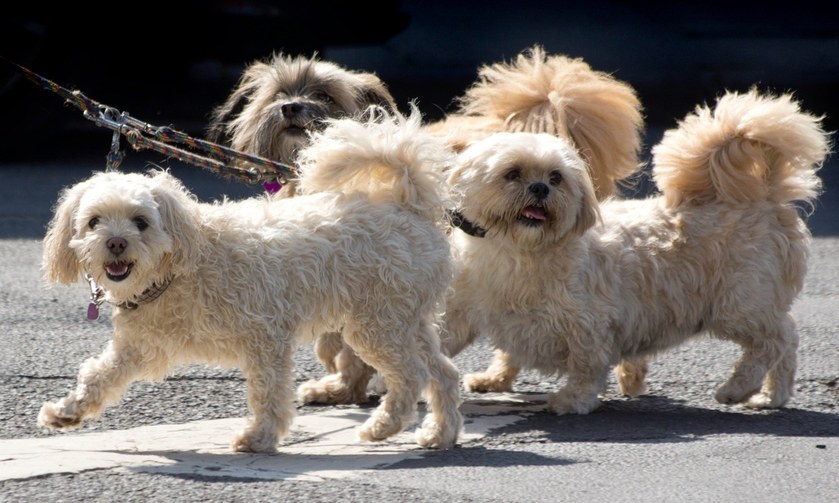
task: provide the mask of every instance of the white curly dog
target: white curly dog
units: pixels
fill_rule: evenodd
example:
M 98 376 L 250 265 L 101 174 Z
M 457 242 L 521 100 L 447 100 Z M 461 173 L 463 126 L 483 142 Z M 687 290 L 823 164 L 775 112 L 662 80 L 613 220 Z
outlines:
M 390 392 L 359 430 L 360 440 L 377 441 L 401 432 L 416 418 L 417 404 L 423 390 L 430 409 L 417 432 L 418 445 L 431 448 L 453 447 L 462 428 L 458 371 L 441 350 L 435 317 L 452 276 L 452 261 L 443 223 L 445 194 L 439 174 L 450 156 L 439 140 L 421 130 L 418 110 L 407 117 L 371 111 L 365 120 L 334 120 L 326 130 L 314 136 L 311 147 L 301 153 L 298 198 L 261 197 L 235 202 L 201 203 L 167 172 L 140 174 L 103 172 L 63 191 L 44 241 L 44 269 L 47 280 L 67 284 L 88 274 L 107 292 L 106 300 L 112 304 L 113 339 L 100 356 L 82 363 L 75 390 L 59 401 L 42 405 L 38 424 L 55 430 L 76 427 L 120 398 L 133 380 L 162 378 L 176 365 L 198 361 L 242 369 L 247 379 L 249 408 L 254 416 L 231 443 L 235 451 L 273 452 L 295 417 L 293 359 L 295 346 L 322 332 L 340 330 L 347 344 L 382 375 Z

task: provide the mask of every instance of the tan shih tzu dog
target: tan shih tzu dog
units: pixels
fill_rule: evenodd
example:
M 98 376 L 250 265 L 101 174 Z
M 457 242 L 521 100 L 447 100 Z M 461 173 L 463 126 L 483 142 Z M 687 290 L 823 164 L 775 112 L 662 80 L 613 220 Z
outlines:
M 583 59 L 548 53 L 538 44 L 524 51 L 510 62 L 500 62 L 480 67 L 477 80 L 458 100 L 460 108 L 440 121 L 427 125 L 428 129 L 447 138 L 447 143 L 458 153 L 471 143 L 497 132 L 517 132 L 546 133 L 567 139 L 577 148 L 588 165 L 597 195 L 600 199 L 618 193 L 618 183 L 637 173 L 640 169 L 639 154 L 643 124 L 640 102 L 633 87 L 609 74 L 592 69 Z
M 610 367 L 624 359 L 637 360 L 664 351 L 702 333 L 739 344 L 744 351 L 727 382 L 715 392 L 720 403 L 742 403 L 755 408 L 783 407 L 793 393 L 798 338 L 790 309 L 804 282 L 810 237 L 796 204 L 812 204 L 821 186 L 816 174 L 830 147 L 818 118 L 803 112 L 790 96 L 761 95 L 754 90 L 744 94 L 726 93 L 713 109 L 700 106 L 655 146 L 653 175 L 661 194 L 644 200 L 607 200 L 599 204 L 585 160 L 566 139 L 544 134 L 498 133 L 471 145 L 461 153 L 449 181 L 459 195 L 462 214 L 476 227 L 484 230 L 483 238 L 457 231 L 452 239 L 460 264 L 447 305 L 445 323 L 449 341 L 466 340 L 478 333 L 487 335 L 513 365 L 567 378 L 563 388 L 549 395 L 548 407 L 557 414 L 587 414 L 599 406 L 598 394 L 607 383 Z M 470 378 L 474 384 L 498 379 L 490 372 Z M 629 395 L 642 382 L 621 382 Z
M 311 133 L 323 130 L 328 119 L 358 116 L 372 105 L 384 107 L 393 112 L 397 107 L 385 84 L 373 73 L 353 71 L 317 57 L 295 56 L 279 53 L 264 61 L 256 61 L 248 66 L 224 104 L 214 109 L 207 137 L 212 141 L 226 143 L 236 150 L 292 165 L 296 165 L 298 152 L 309 143 Z M 296 189 L 294 182 L 290 179 L 280 194 L 293 195 Z
M 234 202 L 200 203 L 166 172 L 147 175 L 104 172 L 63 191 L 44 241 L 44 275 L 52 282 L 70 283 L 89 273 L 112 306 L 113 338 L 101 355 L 82 364 L 75 390 L 56 402 L 44 404 L 37 419 L 40 425 L 56 429 L 74 428 L 120 398 L 133 380 L 162 378 L 176 365 L 200 361 L 242 369 L 248 384 L 248 405 L 254 417 L 231 444 L 235 451 L 272 452 L 287 432 L 295 414 L 292 357 L 295 346 L 325 331 L 341 330 L 346 345 L 383 376 L 390 393 L 358 431 L 360 440 L 381 440 L 398 433 L 414 420 L 421 391 L 429 404 L 429 412 L 416 432 L 417 443 L 425 448 L 453 447 L 462 428 L 458 371 L 441 351 L 435 316 L 452 276 L 450 249 L 442 220 L 446 196 L 439 173 L 451 156 L 435 136 L 422 132 L 418 111 L 406 118 L 381 111 L 362 121 L 334 120 L 300 154 L 299 195 L 289 198 L 266 196 Z
M 477 80 L 459 100 L 459 110 L 440 121 L 426 125 L 426 129 L 441 136 L 454 151 L 460 152 L 471 143 L 498 132 L 545 133 L 564 138 L 574 145 L 587 163 L 598 199 L 616 195 L 621 182 L 640 171 L 639 154 L 643 124 L 640 101 L 631 86 L 606 73 L 594 70 L 581 59 L 547 53 L 541 46 L 536 45 L 519 54 L 513 61 L 496 63 L 480 68 Z M 373 371 L 342 345 L 339 337 L 326 335 L 317 341 L 318 357 L 332 375 L 302 385 L 298 398 L 305 403 L 359 403 L 368 400 L 368 383 Z M 505 355 L 498 352 L 492 370 L 497 382 L 465 383 L 468 389 L 474 391 L 509 391 L 519 370 L 510 365 Z M 628 375 L 646 372 L 645 362 L 636 362 L 632 365 L 622 365 L 618 371 Z M 444 349 L 452 355 L 460 351 L 470 340 L 443 341 Z

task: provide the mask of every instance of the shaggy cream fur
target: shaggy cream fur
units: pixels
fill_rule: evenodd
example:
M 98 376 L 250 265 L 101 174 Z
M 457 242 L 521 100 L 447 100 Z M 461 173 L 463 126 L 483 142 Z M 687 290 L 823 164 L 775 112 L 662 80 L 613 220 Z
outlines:
M 417 432 L 418 445 L 444 449 L 454 445 L 462 428 L 457 368 L 441 352 L 435 317 L 452 275 L 451 254 L 442 222 L 445 196 L 439 173 L 451 158 L 438 139 L 422 131 L 417 110 L 408 118 L 373 112 L 365 121 L 334 120 L 300 156 L 299 196 L 292 198 L 263 197 L 234 202 L 200 203 L 166 171 L 147 175 L 101 172 L 63 192 L 44 241 L 44 276 L 53 282 L 70 283 L 88 272 L 107 293 L 107 301 L 113 304 L 113 339 L 101 355 L 82 364 L 76 389 L 57 402 L 44 404 L 37 419 L 41 426 L 58 429 L 74 428 L 120 398 L 133 380 L 163 378 L 176 364 L 203 362 L 241 368 L 248 380 L 248 403 L 254 417 L 231 444 L 235 451 L 273 452 L 295 415 L 292 356 L 295 346 L 323 332 L 341 330 L 345 343 L 383 376 L 390 392 L 359 430 L 360 440 L 381 440 L 400 432 L 415 419 L 418 398 L 423 390 L 430 410 Z M 144 292 L 154 285 L 169 285 L 156 299 L 143 301 Z
M 643 125 L 640 102 L 631 86 L 603 72 L 593 70 L 585 61 L 561 55 L 550 55 L 540 46 L 536 45 L 522 52 L 513 61 L 496 63 L 479 68 L 478 79 L 459 100 L 459 110 L 439 122 L 428 124 L 425 129 L 442 136 L 455 152 L 461 151 L 471 143 L 498 132 L 546 133 L 564 138 L 574 144 L 587 163 L 598 199 L 615 195 L 621 182 L 639 171 L 640 137 Z M 331 374 L 320 380 L 304 384 L 298 392 L 299 399 L 305 403 L 360 403 L 368 400 L 368 383 L 374 371 L 358 360 L 341 342 L 339 336 L 327 334 L 319 338 L 317 344 L 319 359 Z M 474 391 L 510 391 L 518 370 L 501 354 L 494 362 L 493 374 L 500 379 L 494 383 L 484 382 L 480 388 L 472 387 Z M 615 370 L 622 373 L 638 372 L 646 368 L 643 360 Z M 454 340 L 451 350 L 460 350 L 459 343 Z
M 461 154 L 449 182 L 460 195 L 463 215 L 488 231 L 484 239 L 458 232 L 452 237 L 460 265 L 447 306 L 445 327 L 451 355 L 478 334 L 486 334 L 509 361 L 501 362 L 566 377 L 564 387 L 549 396 L 549 408 L 557 414 L 586 414 L 596 408 L 611 366 L 626 358 L 638 363 L 617 376 L 629 391 L 643 385 L 644 359 L 702 333 L 738 343 L 744 351 L 727 382 L 715 392 L 720 403 L 742 403 L 755 408 L 783 407 L 793 393 L 798 337 L 790 310 L 805 278 L 810 236 L 796 203 L 812 203 L 821 185 L 816 173 L 830 148 L 818 118 L 803 112 L 790 96 L 762 95 L 754 90 L 744 94 L 726 93 L 712 109 L 700 106 L 654 148 L 654 176 L 662 195 L 643 200 L 608 200 L 599 205 L 584 161 L 568 141 L 548 134 L 499 133 L 471 145 Z M 470 386 L 495 386 L 503 374 L 491 367 L 489 372 L 465 377 Z
M 538 44 L 518 54 L 511 62 L 497 62 L 480 68 L 477 81 L 459 99 L 459 109 L 442 120 L 427 126 L 433 132 L 445 135 L 448 144 L 456 151 L 461 151 L 471 143 L 497 132 L 516 132 L 545 133 L 565 138 L 575 145 L 588 166 L 598 197 L 602 199 L 617 193 L 618 183 L 637 173 L 640 167 L 638 156 L 641 145 L 641 133 L 643 126 L 642 108 L 634 88 L 604 72 L 593 70 L 584 60 L 557 54 L 549 54 Z

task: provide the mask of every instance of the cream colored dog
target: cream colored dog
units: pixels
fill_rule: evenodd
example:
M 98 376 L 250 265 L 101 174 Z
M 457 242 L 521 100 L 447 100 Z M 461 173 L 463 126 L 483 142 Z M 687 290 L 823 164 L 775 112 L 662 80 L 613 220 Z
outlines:
M 415 418 L 418 399 L 424 389 L 430 410 L 416 435 L 422 447 L 447 448 L 455 444 L 462 426 L 457 369 L 441 352 L 435 317 L 452 275 L 449 245 L 441 222 L 445 205 L 439 172 L 450 156 L 437 139 L 421 130 L 418 111 L 408 118 L 371 114 L 366 121 L 336 120 L 301 155 L 300 196 L 292 198 L 263 197 L 236 202 L 198 203 L 178 181 L 163 171 L 149 176 L 103 172 L 64 191 L 44 241 L 44 273 L 51 282 L 70 283 L 88 273 L 105 291 L 113 309 L 114 337 L 101 355 L 82 364 L 76 389 L 61 400 L 44 404 L 37 419 L 41 426 L 58 429 L 75 427 L 121 397 L 132 380 L 161 378 L 178 363 L 203 362 L 241 368 L 246 376 L 252 420 L 231 444 L 235 451 L 273 452 L 295 416 L 292 355 L 296 344 L 322 332 L 341 328 L 345 342 L 368 364 L 380 371 L 390 392 L 359 430 L 360 440 L 381 440 L 400 432 Z
M 585 159 L 599 199 L 615 195 L 621 182 L 640 171 L 639 154 L 643 124 L 640 101 L 632 87 L 608 74 L 593 69 L 581 59 L 546 52 L 541 46 L 534 45 L 509 62 L 499 62 L 481 67 L 476 81 L 459 100 L 459 109 L 442 120 L 427 125 L 426 129 L 444 138 L 448 146 L 458 153 L 472 143 L 498 132 L 546 133 L 564 138 L 573 144 Z M 331 374 L 318 381 L 303 383 L 297 397 L 304 403 L 356 403 L 368 400 L 368 385 L 373 369 L 365 365 L 344 346 L 337 334 L 326 334 L 318 339 L 316 347 L 319 358 Z M 496 382 L 466 383 L 468 389 L 476 391 L 509 391 L 519 370 L 509 364 L 504 353 L 498 353 L 492 366 Z M 618 371 L 627 375 L 638 375 L 641 380 L 646 369 L 645 362 L 623 365 Z M 452 355 L 463 349 L 463 340 L 443 341 L 444 349 Z
M 315 56 L 295 56 L 279 53 L 262 61 L 256 61 L 247 66 L 238 83 L 224 103 L 214 110 L 207 137 L 212 141 L 229 143 L 234 149 L 280 162 L 296 165 L 299 152 L 309 144 L 311 133 L 322 130 L 331 119 L 359 116 L 370 106 L 381 106 L 391 111 L 396 111 L 395 102 L 385 84 L 373 73 L 350 70 L 330 61 L 325 61 Z M 284 196 L 293 195 L 296 190 L 294 181 L 290 180 L 280 193 Z
M 516 56 L 513 60 L 484 65 L 478 70 L 478 79 L 458 100 L 458 110 L 440 121 L 425 126 L 431 131 L 445 136 L 448 144 L 458 153 L 470 144 L 498 132 L 546 133 L 564 138 L 574 144 L 587 164 L 599 199 L 617 194 L 620 183 L 638 173 L 641 166 L 638 156 L 641 145 L 641 133 L 643 126 L 642 107 L 635 91 L 630 85 L 607 73 L 593 69 L 584 60 L 560 54 L 549 54 L 539 45 L 534 45 Z
M 625 358 L 637 359 L 663 351 L 701 333 L 740 344 L 744 352 L 728 381 L 715 392 L 720 403 L 743 403 L 756 408 L 782 407 L 793 393 L 798 338 L 790 309 L 804 282 L 810 237 L 795 202 L 812 203 L 821 185 L 815 173 L 829 151 L 828 139 L 817 118 L 802 112 L 790 96 L 763 96 L 753 90 L 745 94 L 729 93 L 719 99 L 714 110 L 700 106 L 654 148 L 654 177 L 662 195 L 644 200 L 609 200 L 599 205 L 586 164 L 568 140 L 545 134 L 496 134 L 471 145 L 461 154 L 449 181 L 460 194 L 462 215 L 487 233 L 483 238 L 458 232 L 452 238 L 461 263 L 446 310 L 447 338 L 464 343 L 477 334 L 486 334 L 514 365 L 566 377 L 564 387 L 549 396 L 548 407 L 557 414 L 587 414 L 599 406 L 598 394 L 607 383 L 609 368 Z M 489 373 L 469 378 L 474 383 L 498 378 Z M 630 395 L 638 382 L 623 382 Z

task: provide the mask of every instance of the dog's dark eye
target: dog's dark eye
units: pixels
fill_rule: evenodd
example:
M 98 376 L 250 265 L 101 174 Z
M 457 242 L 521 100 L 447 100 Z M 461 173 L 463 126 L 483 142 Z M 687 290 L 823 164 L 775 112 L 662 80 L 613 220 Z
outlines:
M 554 171 L 550 173 L 550 184 L 554 186 L 555 186 L 559 185 L 562 181 L 562 176 L 560 172 L 558 171 Z
M 149 225 L 147 221 L 144 217 L 135 217 L 133 220 L 134 224 L 137 226 L 138 230 L 143 231 L 148 228 Z
M 516 181 L 520 179 L 521 177 L 521 169 L 519 168 L 513 168 L 509 170 L 504 174 L 504 178 L 509 181 Z
M 330 95 L 323 91 L 318 91 L 313 93 L 312 98 L 320 102 L 326 103 L 330 103 L 334 101 L 331 95 Z
M 98 225 L 99 221 L 99 217 L 94 217 L 90 219 L 88 223 L 88 227 L 91 229 L 93 229 Z

